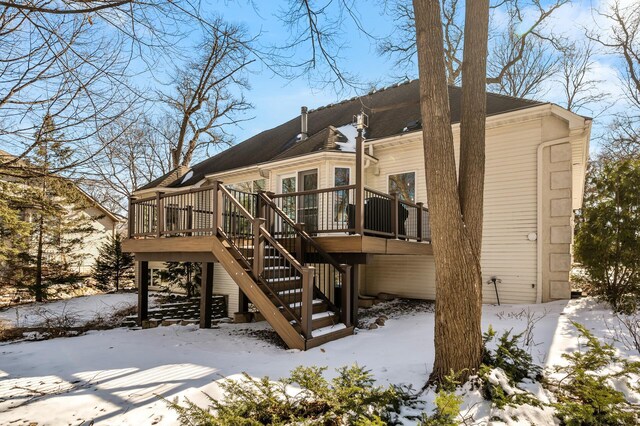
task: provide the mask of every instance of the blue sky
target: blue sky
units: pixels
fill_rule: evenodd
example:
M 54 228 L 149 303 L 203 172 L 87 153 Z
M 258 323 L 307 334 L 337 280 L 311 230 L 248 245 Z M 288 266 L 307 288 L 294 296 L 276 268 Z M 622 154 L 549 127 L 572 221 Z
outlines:
M 333 87 L 319 87 L 303 77 L 293 80 L 287 80 L 275 75 L 261 64 L 255 63 L 249 76 L 251 87 L 245 96 L 255 107 L 246 115 L 253 118 L 230 130 L 239 142 L 261 131 L 271 128 L 296 116 L 302 105 L 314 108 L 359 94 L 349 89 L 337 93 Z M 374 82 L 379 87 L 396 81 L 399 73 L 394 67 L 394 60 L 377 55 L 375 41 L 361 33 L 346 16 L 341 37 L 349 42 L 342 48 L 340 65 L 349 72 L 359 75 L 364 83 Z M 288 40 L 288 30 L 276 16 L 289 3 L 285 0 L 258 3 L 257 11 L 249 1 L 214 1 L 211 13 L 217 13 L 230 22 L 244 25 L 250 34 L 260 33 L 261 43 L 282 44 Z M 595 18 L 591 8 L 604 7 L 607 0 L 600 2 L 592 0 L 576 0 L 556 12 L 549 24 L 554 32 L 576 40 L 584 36 L 584 28 L 593 28 Z M 377 36 L 384 36 L 393 31 L 393 24 L 384 13 L 381 1 L 359 2 L 360 19 Z M 611 56 L 599 55 L 594 71 L 595 75 L 612 95 L 612 99 L 620 98 L 615 65 Z M 598 115 L 601 109 L 609 111 L 608 115 L 597 116 L 594 135 L 604 130 L 604 124 L 611 120 L 611 113 L 624 106 L 619 101 L 612 109 L 608 104 L 596 105 L 594 114 L 584 111 L 585 115 Z M 550 81 L 550 89 L 542 99 L 559 103 L 558 92 Z M 416 69 L 410 77 L 415 77 Z M 303 55 L 307 52 L 297 52 Z
M 303 77 L 292 80 L 281 78 L 258 62 L 252 68 L 249 77 L 252 89 L 246 93 L 247 99 L 254 105 L 254 109 L 247 114 L 254 119 L 244 123 L 234 131 L 237 141 L 241 141 L 259 132 L 276 126 L 299 114 L 301 105 L 307 106 L 311 109 L 359 94 L 348 88 L 338 92 L 332 87 L 323 88 Z M 245 25 L 251 35 L 260 32 L 260 41 L 264 44 L 285 44 L 289 38 L 288 30 L 276 15 L 287 2 L 286 0 L 259 3 L 257 12 L 252 5 L 247 2 L 219 1 L 216 11 L 229 22 Z M 375 41 L 363 34 L 351 24 L 350 18 L 345 18 L 345 27 L 344 39 L 349 41 L 341 50 L 341 64 L 348 72 L 361 76 L 363 82 L 375 82 L 379 85 L 392 82 L 393 61 L 379 56 L 376 51 Z M 368 27 L 376 29 L 376 36 L 385 35 L 392 30 L 391 24 L 382 13 L 382 7 L 360 7 L 360 18 Z M 298 52 L 302 56 L 307 52 Z

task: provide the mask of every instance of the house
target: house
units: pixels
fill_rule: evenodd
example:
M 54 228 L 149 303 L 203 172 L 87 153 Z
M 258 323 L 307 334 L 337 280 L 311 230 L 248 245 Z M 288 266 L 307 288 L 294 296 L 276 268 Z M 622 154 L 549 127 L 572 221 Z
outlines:
M 351 333 L 359 297 L 388 293 L 412 298 L 435 299 L 435 270 L 430 237 L 419 103 L 418 82 L 414 80 L 311 111 L 302 107 L 301 116 L 259 134 L 186 170 L 177 170 L 137 190 L 130 204 L 130 237 L 123 246 L 141 261 L 139 320 L 146 319 L 146 261 L 188 260 L 205 262 L 203 282 L 203 313 L 206 308 L 206 295 L 212 292 L 229 295 L 229 312 L 246 311 L 249 299 L 291 347 L 307 348 Z M 553 104 L 488 93 L 486 127 L 486 165 L 482 259 L 485 303 L 536 303 L 571 297 L 570 276 L 574 210 L 581 208 L 592 121 Z M 449 87 L 452 124 L 456 148 L 459 144 L 460 87 Z M 360 120 L 364 141 L 357 138 L 353 120 Z M 203 316 L 201 326 L 209 325 Z
M 114 237 L 118 231 L 118 227 L 124 220 L 106 208 L 75 184 L 73 187 L 81 198 L 86 201 L 79 210 L 71 206 L 65 206 L 69 218 L 77 218 L 82 217 L 93 230 L 89 235 L 83 236 L 82 243 L 74 247 L 73 252 L 66 254 L 76 262 L 71 267 L 71 271 L 77 273 L 81 276 L 88 276 L 91 272 L 92 268 L 99 253 L 99 248 L 107 241 Z M 19 177 L 0 174 L 0 183 L 4 182 L 25 187 L 31 185 L 31 180 Z M 31 222 L 33 218 L 33 212 L 27 209 L 21 212 L 23 220 Z M 0 149 L 0 162 L 10 160 L 16 157 Z M 47 250 L 44 254 L 45 259 L 58 260 L 59 253 Z M 25 160 L 21 160 L 17 163 L 27 164 Z

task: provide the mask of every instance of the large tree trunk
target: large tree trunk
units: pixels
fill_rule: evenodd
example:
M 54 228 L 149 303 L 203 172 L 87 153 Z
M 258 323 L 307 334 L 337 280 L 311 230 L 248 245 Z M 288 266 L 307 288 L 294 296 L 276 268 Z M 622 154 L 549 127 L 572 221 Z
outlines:
M 420 85 L 420 95 L 428 201 L 436 272 L 435 359 L 430 380 L 439 382 L 453 370 L 462 374 L 464 378 L 480 366 L 482 354 L 482 340 L 480 323 L 481 277 L 479 257 L 475 255 L 470 236 L 462 217 L 458 188 L 447 84 L 447 79 L 445 71 L 441 14 L 439 0 L 414 0 L 415 19 Z
M 462 215 L 468 231 L 475 254 L 480 259 L 482 240 L 483 214 L 483 198 L 485 167 L 485 134 L 486 112 L 486 74 L 489 12 L 489 0 L 466 1 L 465 32 L 462 68 L 462 88 L 460 136 L 460 156 L 459 191 Z

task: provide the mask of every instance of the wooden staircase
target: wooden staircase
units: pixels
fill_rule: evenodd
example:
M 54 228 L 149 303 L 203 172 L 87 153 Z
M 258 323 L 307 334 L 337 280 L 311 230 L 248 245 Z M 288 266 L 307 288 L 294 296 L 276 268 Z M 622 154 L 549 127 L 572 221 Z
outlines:
M 354 333 L 351 322 L 350 297 L 352 291 L 350 277 L 350 266 L 338 264 L 328 253 L 324 252 L 302 228 L 296 224 L 263 193 L 238 196 L 218 183 L 213 202 L 216 215 L 212 250 L 214 255 L 243 292 L 290 348 L 305 350 Z M 341 305 L 336 307 L 336 280 L 340 283 Z M 250 203 L 246 201 L 248 195 L 254 197 Z M 306 262 L 313 254 L 314 263 Z

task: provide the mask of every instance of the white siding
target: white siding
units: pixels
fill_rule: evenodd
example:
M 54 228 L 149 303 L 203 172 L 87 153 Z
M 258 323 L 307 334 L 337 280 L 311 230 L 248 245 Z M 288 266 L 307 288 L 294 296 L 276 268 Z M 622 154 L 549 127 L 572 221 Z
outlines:
M 375 295 L 381 292 L 385 292 L 407 297 L 431 300 L 435 300 L 435 266 L 433 256 L 385 255 L 377 255 L 365 268 L 365 281 L 360 293 L 371 295 Z
M 220 263 L 214 263 L 214 270 L 213 294 L 218 295 L 228 295 L 228 304 L 227 309 L 229 317 L 233 317 L 233 314 L 238 311 L 239 295 L 239 288 Z
M 487 130 L 484 212 L 485 213 L 482 258 L 483 282 L 487 282 L 493 274 L 502 280 L 499 290 L 502 303 L 535 303 L 537 276 L 537 242 L 528 240 L 528 234 L 537 231 L 537 148 L 541 141 L 541 120 L 536 120 Z M 434 298 L 435 276 L 432 257 L 427 261 L 406 256 L 375 256 L 373 263 L 366 266 L 366 290 L 370 295 L 382 291 L 410 297 Z M 373 155 L 379 159 L 377 176 L 373 173 L 374 167 L 367 170 L 367 185 L 386 192 L 388 174 L 416 171 L 416 201 L 426 202 L 426 186 L 423 164 L 423 153 L 419 133 L 411 142 L 382 149 L 375 148 Z M 483 284 L 484 299 L 488 304 L 496 301 L 493 285 Z M 456 159 L 460 139 L 456 131 Z

